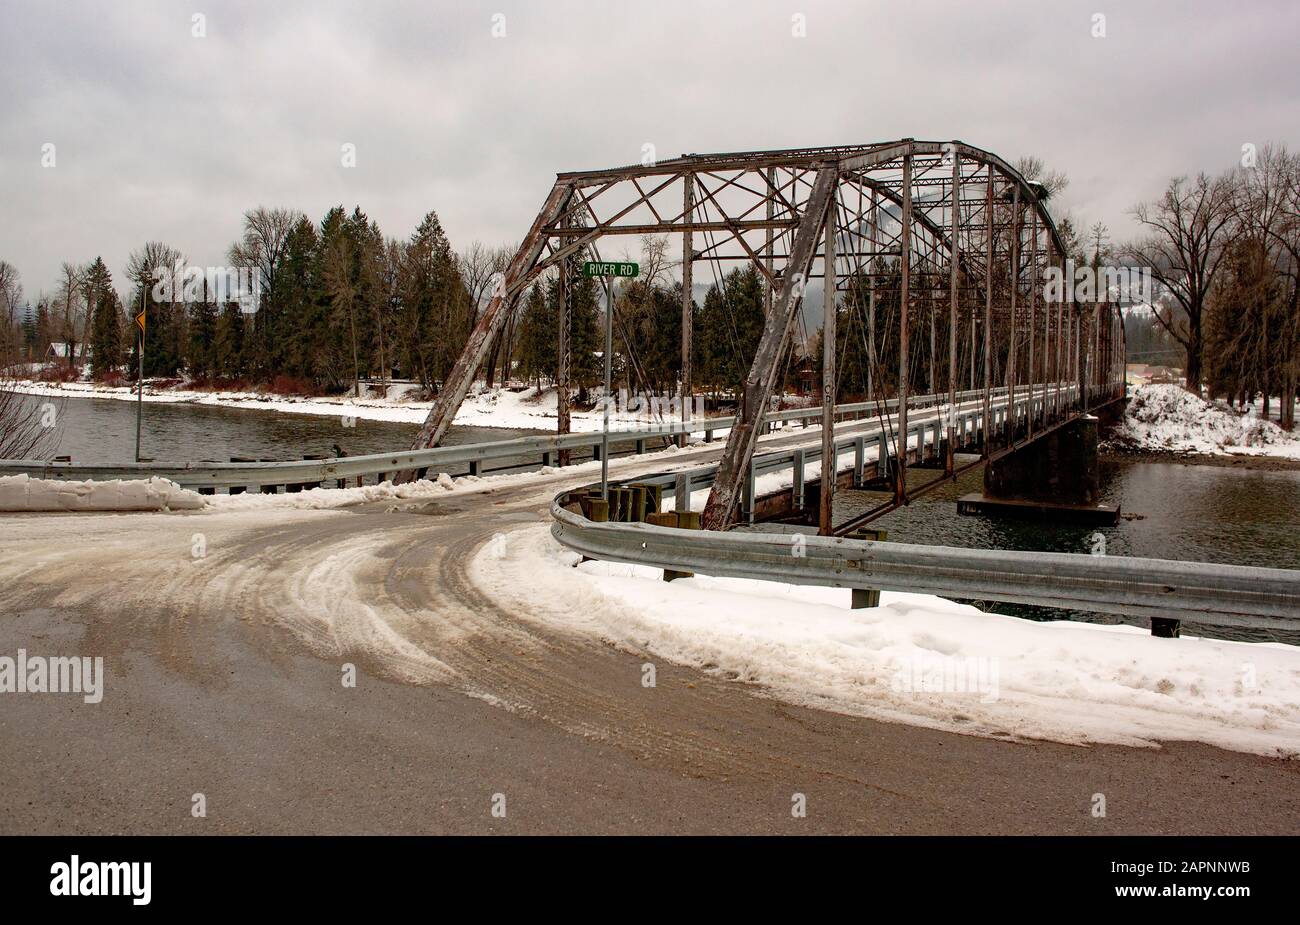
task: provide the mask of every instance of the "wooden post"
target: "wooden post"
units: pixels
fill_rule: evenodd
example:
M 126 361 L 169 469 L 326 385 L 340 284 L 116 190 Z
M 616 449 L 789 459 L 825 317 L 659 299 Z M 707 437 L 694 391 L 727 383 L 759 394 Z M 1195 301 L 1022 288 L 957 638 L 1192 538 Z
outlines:
M 880 589 L 870 589 L 852 588 L 851 593 L 851 609 L 861 609 L 878 607 L 880 603 Z M 868 528 L 863 528 L 853 532 L 849 538 L 856 540 L 875 541 L 884 541 L 888 538 L 886 531 Z

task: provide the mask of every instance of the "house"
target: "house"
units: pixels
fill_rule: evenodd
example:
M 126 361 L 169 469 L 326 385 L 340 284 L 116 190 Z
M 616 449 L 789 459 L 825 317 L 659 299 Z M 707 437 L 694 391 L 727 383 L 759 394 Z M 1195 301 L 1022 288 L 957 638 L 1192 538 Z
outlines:
M 46 362 L 57 361 L 80 361 L 83 357 L 85 362 L 91 362 L 93 351 L 88 345 L 70 345 L 65 342 L 50 342 L 45 355 Z

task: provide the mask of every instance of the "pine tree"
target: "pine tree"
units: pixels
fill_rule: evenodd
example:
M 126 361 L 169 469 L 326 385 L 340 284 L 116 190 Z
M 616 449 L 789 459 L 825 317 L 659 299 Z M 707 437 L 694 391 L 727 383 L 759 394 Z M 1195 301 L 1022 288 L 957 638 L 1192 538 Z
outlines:
M 215 343 L 218 314 L 215 306 L 210 300 L 205 279 L 202 299 L 190 307 L 186 353 L 186 366 L 189 376 L 193 379 L 203 381 L 210 379 L 215 373 Z
M 91 362 L 94 379 L 102 379 L 121 367 L 125 358 L 125 321 L 119 298 L 113 286 L 110 272 L 101 258 L 97 257 L 89 269 L 86 288 L 92 320 L 91 341 L 92 353 Z

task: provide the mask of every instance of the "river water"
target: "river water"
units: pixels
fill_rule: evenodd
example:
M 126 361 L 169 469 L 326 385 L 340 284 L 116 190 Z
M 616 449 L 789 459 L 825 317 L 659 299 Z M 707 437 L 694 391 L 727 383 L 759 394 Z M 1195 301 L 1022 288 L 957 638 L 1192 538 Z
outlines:
M 1096 533 L 1103 535 L 1106 554 L 1300 569 L 1300 472 L 1107 459 L 1102 464 L 1103 501 L 1119 505 L 1126 516 L 1116 527 L 1100 528 L 956 515 L 956 498 L 981 489 L 982 473 L 978 467 L 874 522 L 892 541 L 971 547 L 1088 553 L 1097 546 Z M 312 454 L 333 455 L 336 444 L 351 456 L 408 446 L 419 425 L 359 420 L 347 427 L 341 418 L 183 404 L 144 404 L 142 455 L 161 461 L 227 460 L 231 457 L 290 459 Z M 111 399 L 70 398 L 58 403 L 57 451 L 48 450 L 42 455 L 70 455 L 77 461 L 116 462 L 134 459 L 135 409 L 133 403 Z M 452 445 L 525 436 L 537 431 L 499 428 L 453 427 L 443 444 Z M 1035 619 L 1071 618 L 1114 623 L 1117 618 L 998 603 L 995 609 Z M 836 518 L 838 522 L 880 503 L 883 494 L 845 491 L 837 494 Z M 1300 634 L 1186 626 L 1188 631 L 1243 639 L 1300 642 Z M 915 486 L 939 474 L 912 470 L 909 481 Z M 536 457 L 517 461 L 536 465 Z
M 314 455 L 335 456 L 335 445 L 351 456 L 386 452 L 411 445 L 420 425 L 352 419 L 345 425 L 344 417 L 272 412 L 186 403 L 144 403 L 142 413 L 141 457 L 161 462 L 228 461 L 232 457 L 287 460 Z M 41 458 L 66 454 L 78 462 L 115 463 L 135 460 L 136 407 L 133 402 L 114 399 L 76 397 L 55 400 L 57 449 L 45 449 Z M 451 445 L 509 439 L 537 432 L 504 428 L 452 427 L 442 444 Z M 42 402 L 47 399 L 31 397 L 31 401 Z
M 1122 521 L 1110 528 L 956 515 L 957 498 L 982 489 L 983 470 L 977 467 L 919 497 L 915 502 L 881 517 L 869 526 L 885 530 L 889 541 L 979 548 L 1090 553 L 1097 549 L 1108 555 L 1157 558 L 1300 569 L 1300 470 L 1275 471 L 1166 462 L 1155 463 L 1103 457 L 1101 465 L 1102 501 L 1121 506 Z M 1132 622 L 1145 628 L 1144 621 L 1000 603 L 994 609 L 1035 619 L 1083 619 L 1092 622 Z M 1186 632 L 1238 639 L 1269 640 L 1300 644 L 1300 634 L 1230 628 L 1197 627 L 1187 623 Z M 838 492 L 835 518 L 839 522 L 878 505 L 886 496 L 876 492 Z M 931 470 L 909 470 L 909 485 L 916 487 L 940 474 Z M 959 457 L 958 464 L 974 457 Z

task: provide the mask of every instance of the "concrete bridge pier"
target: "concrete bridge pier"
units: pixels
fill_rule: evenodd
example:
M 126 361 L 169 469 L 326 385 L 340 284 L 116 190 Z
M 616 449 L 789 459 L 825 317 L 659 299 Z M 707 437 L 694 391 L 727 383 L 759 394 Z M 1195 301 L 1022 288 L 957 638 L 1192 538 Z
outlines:
M 1098 418 L 1087 414 L 993 460 L 984 469 L 984 492 L 963 496 L 958 503 L 958 513 L 1050 520 L 1111 526 L 1119 520 L 1119 506 L 1101 504 L 1098 456 Z

